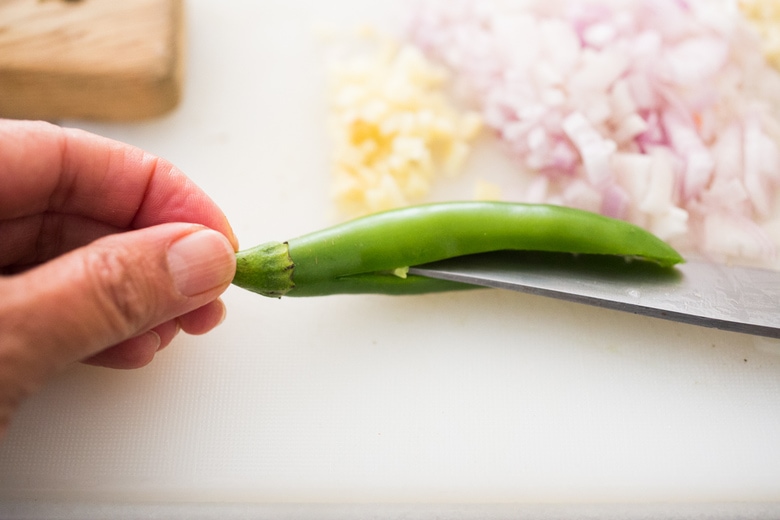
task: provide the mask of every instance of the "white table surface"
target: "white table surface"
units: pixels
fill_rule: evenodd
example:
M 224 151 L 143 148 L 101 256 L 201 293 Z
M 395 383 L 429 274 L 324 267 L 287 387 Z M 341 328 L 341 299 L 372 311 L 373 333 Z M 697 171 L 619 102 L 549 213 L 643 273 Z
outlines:
M 226 293 L 228 320 L 213 333 L 200 337 L 181 336 L 148 367 L 127 373 L 76 365 L 24 404 L 0 450 L 0 517 L 92 518 L 102 515 L 194 518 L 192 504 L 209 504 L 198 515 L 221 517 L 359 517 L 367 514 L 412 518 L 445 512 L 449 517 L 510 516 L 520 510 L 548 514 L 577 511 L 624 518 L 647 515 L 770 517 L 780 511 L 780 343 L 519 294 L 491 290 L 415 297 L 354 296 L 273 300 L 233 288 Z M 189 51 L 186 95 L 180 108 L 161 120 L 131 125 L 66 122 L 143 147 L 176 163 L 223 206 L 244 246 L 296 236 L 332 223 L 322 48 L 311 27 L 316 23 L 380 22 L 393 26 L 398 3 L 373 1 L 189 1 Z M 489 149 L 474 160 L 472 167 L 510 168 Z

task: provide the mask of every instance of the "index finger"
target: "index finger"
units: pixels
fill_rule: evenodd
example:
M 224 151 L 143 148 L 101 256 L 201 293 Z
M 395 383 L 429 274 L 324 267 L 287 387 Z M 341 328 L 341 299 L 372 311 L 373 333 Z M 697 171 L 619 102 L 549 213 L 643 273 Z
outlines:
M 178 169 L 168 162 L 135 147 L 75 129 L 66 129 L 42 122 L 0 120 L 0 219 L 14 219 L 49 212 L 80 216 L 122 229 L 133 229 L 171 222 L 187 222 L 201 224 L 223 233 L 236 248 L 237 241 L 224 214 L 210 198 Z

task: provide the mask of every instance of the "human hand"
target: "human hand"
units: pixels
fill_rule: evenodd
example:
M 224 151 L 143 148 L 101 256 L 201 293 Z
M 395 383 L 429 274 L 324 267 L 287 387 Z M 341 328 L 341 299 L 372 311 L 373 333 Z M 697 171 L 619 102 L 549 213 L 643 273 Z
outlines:
M 39 388 L 48 377 L 76 361 L 116 368 L 138 368 L 150 362 L 157 351 L 170 343 L 179 330 L 194 334 L 205 333 L 223 321 L 224 306 L 218 297 L 229 286 L 235 271 L 235 255 L 238 245 L 225 216 L 213 202 L 174 166 L 139 149 L 77 130 L 64 129 L 44 123 L 0 120 L 0 435 L 21 400 Z

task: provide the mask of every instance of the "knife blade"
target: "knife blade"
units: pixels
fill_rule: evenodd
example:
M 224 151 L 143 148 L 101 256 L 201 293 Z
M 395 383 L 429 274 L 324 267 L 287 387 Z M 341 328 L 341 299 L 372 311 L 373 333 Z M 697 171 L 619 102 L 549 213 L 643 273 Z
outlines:
M 500 252 L 460 257 L 409 268 L 410 274 L 529 293 L 706 327 L 780 339 L 780 272 L 769 270 L 696 261 L 690 261 L 673 268 L 664 268 L 652 263 L 605 256 L 530 252 Z

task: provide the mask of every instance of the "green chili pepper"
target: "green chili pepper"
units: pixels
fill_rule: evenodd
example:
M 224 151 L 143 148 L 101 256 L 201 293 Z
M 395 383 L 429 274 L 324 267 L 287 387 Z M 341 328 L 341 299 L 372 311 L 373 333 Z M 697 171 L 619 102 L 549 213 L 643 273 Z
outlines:
M 268 243 L 238 253 L 234 284 L 266 296 L 308 296 L 345 293 L 411 294 L 474 287 L 469 285 L 410 275 L 405 277 L 397 271 L 408 267 L 464 255 L 504 250 L 516 250 L 613 255 L 644 259 L 668 267 L 683 261 L 679 253 L 654 235 L 630 223 L 581 210 L 560 206 L 494 202 L 452 202 L 414 206 L 373 214 L 293 239 L 285 243 Z

